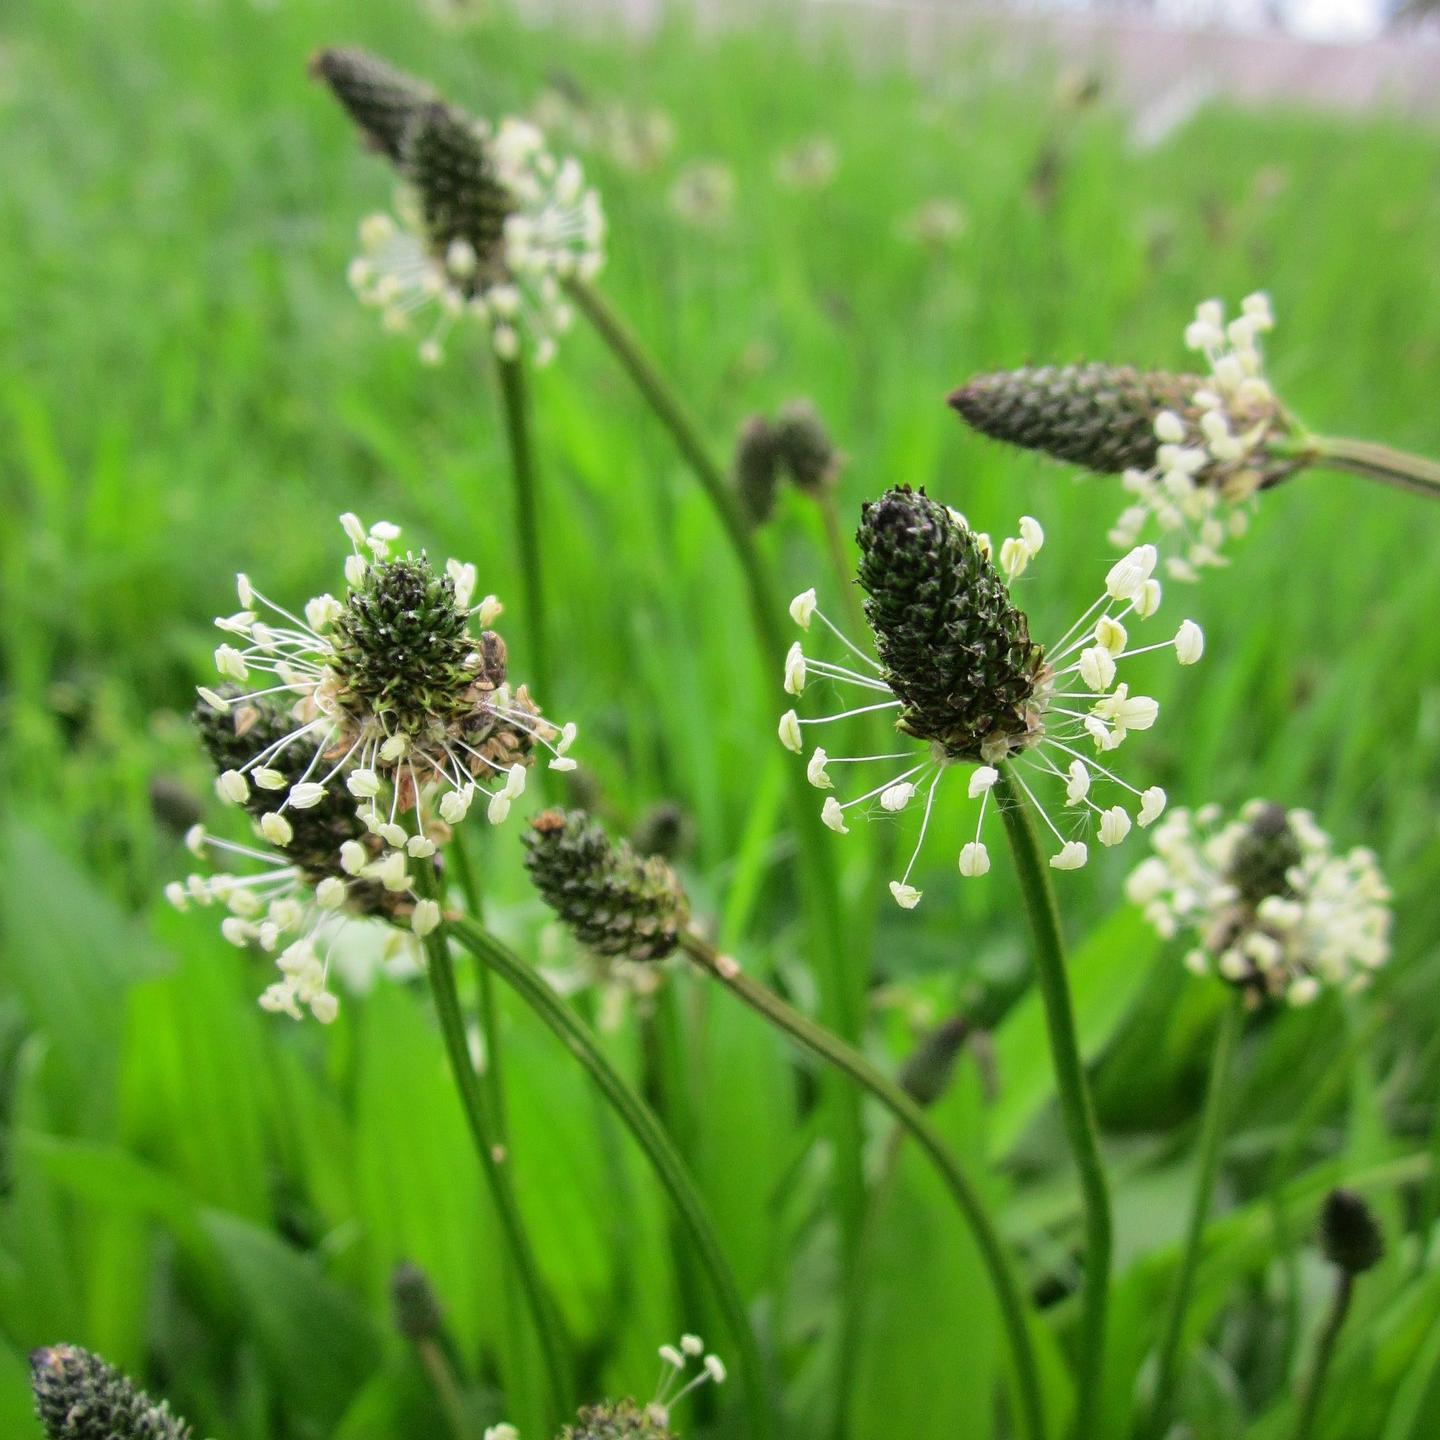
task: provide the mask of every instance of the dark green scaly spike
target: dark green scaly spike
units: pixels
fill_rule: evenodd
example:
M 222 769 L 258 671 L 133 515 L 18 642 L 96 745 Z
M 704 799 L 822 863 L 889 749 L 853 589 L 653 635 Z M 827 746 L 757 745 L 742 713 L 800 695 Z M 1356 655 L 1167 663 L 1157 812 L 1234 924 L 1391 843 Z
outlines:
M 1171 410 L 1185 418 L 1195 419 L 1194 394 L 1204 383 L 1196 376 L 1091 363 L 1064 367 L 1028 367 L 976 376 L 949 396 L 949 403 L 971 427 L 994 439 L 1047 454 L 1053 458 L 1104 474 L 1118 474 L 1127 469 L 1148 469 L 1155 466 L 1159 442 L 1154 433 L 1155 419 L 1162 410 Z
M 1044 672 L 1044 650 L 1030 639 L 1028 617 L 1012 603 L 1005 584 L 971 532 L 951 511 L 905 485 L 864 506 L 857 538 L 861 551 L 858 581 L 867 594 L 865 609 L 889 686 L 902 705 L 897 727 L 914 737 L 938 744 L 951 759 L 994 761 L 1023 746 L 1036 724 L 1033 702 Z
M 311 60 L 310 73 L 328 86 L 372 147 L 398 165 L 402 160 L 405 137 L 422 109 L 437 102 L 436 93 L 426 84 L 359 48 L 339 47 L 321 51 Z
M 468 613 L 456 604 L 454 581 L 448 574 L 437 575 L 423 555 L 370 565 L 365 584 L 351 592 L 333 627 L 333 667 L 339 681 L 339 700 L 348 708 L 389 721 L 389 728 L 412 735 L 432 721 L 459 719 L 474 709 L 473 684 L 480 670 L 476 640 L 468 634 Z
M 418 195 L 425 227 L 435 254 L 443 258 L 454 241 L 467 241 L 476 256 L 477 269 L 470 283 L 478 285 L 503 279 L 505 219 L 515 207 L 499 178 L 488 146 L 472 118 L 455 107 L 435 102 L 423 108 L 406 137 L 403 157 L 405 170 Z
M 688 901 L 672 869 L 659 857 L 640 858 L 625 841 L 612 842 L 601 826 L 581 811 L 549 810 L 536 818 L 525 838 L 527 868 L 540 894 L 585 945 L 604 956 L 641 961 L 661 960 L 677 947 L 679 936 L 688 919 Z
M 130 1380 L 94 1354 L 75 1346 L 63 1345 L 35 1351 L 29 1359 L 36 1413 L 49 1440 L 190 1440 L 192 1433 L 187 1423 L 170 1413 L 168 1404 L 155 1402 Z

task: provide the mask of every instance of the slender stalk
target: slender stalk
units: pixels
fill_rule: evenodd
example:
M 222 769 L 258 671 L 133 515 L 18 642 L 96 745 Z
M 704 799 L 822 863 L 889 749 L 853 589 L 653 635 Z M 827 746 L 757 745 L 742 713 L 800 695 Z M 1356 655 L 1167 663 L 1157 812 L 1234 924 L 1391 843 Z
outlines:
M 539 1342 L 553 1423 L 559 1424 L 570 1410 L 559 1321 L 549 1298 L 519 1210 L 507 1166 L 507 1156 L 493 1132 L 479 1080 L 472 1062 L 453 966 L 443 926 L 425 937 L 426 969 L 450 1065 L 474 1145 Z M 430 897 L 435 888 L 433 874 L 427 865 L 418 866 L 417 888 Z
M 1045 1434 L 1042 1394 L 1030 1337 L 1025 1303 L 996 1225 L 989 1214 L 982 1196 L 956 1161 L 917 1103 L 853 1048 L 744 973 L 734 961 L 720 956 L 707 942 L 690 932 L 681 940 L 687 956 L 746 1005 L 868 1092 L 913 1136 L 939 1171 L 973 1236 L 997 1298 L 1017 1380 L 1021 1413 L 1021 1433 L 1038 1440 Z
M 526 612 L 526 633 L 529 650 L 528 668 L 540 697 L 550 697 L 550 675 L 540 532 L 540 508 L 539 487 L 530 436 L 526 378 L 522 360 L 497 358 L 504 423 L 512 470 Z
M 488 968 L 477 964 L 478 1014 L 484 1045 L 485 1063 L 482 1075 L 490 1117 L 500 1142 L 505 1143 L 507 1124 L 498 1013 L 493 978 Z M 462 834 L 463 827 L 456 827 L 448 851 L 469 914 L 479 922 L 484 918 L 483 896 L 469 854 L 468 843 Z
M 1043 1002 L 1063 1125 L 1079 1176 L 1084 1214 L 1086 1253 L 1079 1342 L 1078 1393 L 1074 1434 L 1081 1440 L 1097 1436 L 1103 1392 L 1113 1238 L 1110 1198 L 1099 1145 L 1097 1124 L 1082 1061 L 1058 915 L 1027 801 L 1004 765 L 995 788 L 1016 865 L 1034 942 L 1036 980 Z
M 641 1147 L 686 1228 L 710 1281 L 739 1355 L 739 1365 L 751 1434 L 773 1440 L 778 1432 L 764 1378 L 763 1360 L 739 1288 L 724 1256 L 700 1194 L 662 1125 L 606 1056 L 587 1027 L 532 969 L 487 931 L 467 917 L 451 915 L 442 930 L 447 930 L 519 995 L 576 1057 Z
M 1336 1287 L 1328 1316 L 1318 1341 L 1314 1362 L 1303 1393 L 1293 1440 L 1311 1440 L 1319 1408 L 1338 1338 L 1347 1317 L 1353 1295 L 1354 1277 L 1349 1271 L 1338 1270 Z
M 1378 443 L 1331 437 L 1312 437 L 1314 463 L 1368 478 L 1433 499 L 1440 499 L 1440 464 Z
M 1150 1429 L 1155 1436 L 1163 1435 L 1168 1419 L 1177 1377 L 1184 1326 L 1222 1150 L 1230 1075 L 1244 1018 L 1243 995 L 1237 990 L 1226 1006 L 1212 1056 L 1208 1085 L 1198 1142 L 1197 1172 L 1187 1230 L 1160 1349 Z
M 737 504 L 723 469 L 715 463 L 685 405 L 645 352 L 638 339 L 597 290 L 583 281 L 571 280 L 567 289 L 668 431 L 713 506 L 744 574 L 760 656 L 771 675 L 782 674 L 787 646 L 780 622 L 782 606 L 767 564 Z M 822 1015 L 828 1025 L 850 1041 L 859 1039 L 863 1010 L 863 979 L 852 971 L 850 936 L 826 838 L 810 790 L 800 766 L 786 765 L 808 912 L 817 928 L 817 974 Z M 837 1084 L 827 1098 L 836 1143 L 840 1217 L 848 1255 L 854 1257 L 864 1206 L 862 1143 L 857 1096 Z
M 417 1356 L 426 1372 L 455 1440 L 471 1440 L 471 1430 L 457 1382 L 442 1348 L 434 1338 L 418 1338 L 414 1343 Z

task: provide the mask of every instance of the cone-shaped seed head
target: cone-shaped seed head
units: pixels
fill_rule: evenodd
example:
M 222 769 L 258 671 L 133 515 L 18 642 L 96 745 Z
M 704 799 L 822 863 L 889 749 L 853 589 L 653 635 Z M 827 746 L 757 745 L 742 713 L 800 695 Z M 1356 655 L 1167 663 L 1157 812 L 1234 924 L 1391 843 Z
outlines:
M 415 1341 L 437 1337 L 442 1329 L 443 1315 L 439 1301 L 424 1270 L 405 1261 L 397 1266 L 391 1275 L 391 1292 L 392 1310 L 397 1331 L 406 1338 Z
M 123 1375 L 98 1357 L 78 1347 L 63 1345 L 35 1351 L 30 1358 L 31 1380 L 38 1418 L 49 1440 L 190 1440 L 192 1432 L 187 1424 L 171 1414 L 167 1404 L 155 1402 Z
M 949 404 L 975 429 L 992 438 L 1046 454 L 1103 474 L 1118 474 L 1127 469 L 1150 469 L 1157 461 L 1158 442 L 1153 426 L 1162 409 L 1194 417 L 1193 395 L 1204 383 L 1196 376 L 1163 372 L 1138 372 L 1132 368 L 1087 364 L 1063 367 L 1031 367 L 979 375 L 951 394 Z
M 402 160 L 405 137 L 420 112 L 437 101 L 436 93 L 420 81 L 361 49 L 348 47 L 323 50 L 311 60 L 310 74 L 326 83 L 368 141 L 378 151 L 397 164 Z
M 491 633 L 478 642 L 468 634 L 468 612 L 456 603 L 454 582 L 448 574 L 437 575 L 424 555 L 371 566 L 365 585 L 351 593 L 334 626 L 334 668 L 339 684 L 338 697 L 344 706 L 366 714 L 388 717 L 394 728 L 412 734 L 433 720 L 450 721 L 472 712 L 475 702 L 474 684 L 481 678 L 496 686 L 504 681 L 504 645 Z
M 565 1427 L 560 1440 L 676 1440 L 675 1434 L 650 1411 L 641 1409 L 632 1401 L 627 1400 L 583 1408 L 578 1415 L 576 1424 Z
M 1266 805 L 1250 822 L 1248 831 L 1237 844 L 1227 874 L 1242 900 L 1252 906 L 1271 896 L 1285 896 L 1291 893 L 1287 873 L 1303 859 L 1300 842 L 1292 830 L 1286 810 L 1282 806 Z
M 525 838 L 527 867 L 540 894 L 585 945 L 605 956 L 641 961 L 660 960 L 675 950 L 680 933 L 688 919 L 688 903 L 680 882 L 662 858 L 639 858 L 625 841 L 612 842 L 601 827 L 582 812 L 551 810 L 537 816 Z
M 865 609 L 890 688 L 902 704 L 898 728 L 914 737 L 939 744 L 950 758 L 994 762 L 1026 744 L 1039 722 L 1032 702 L 1043 677 L 1043 650 L 1031 641 L 1027 616 L 1012 604 L 1005 585 L 971 531 L 951 511 L 904 485 L 865 505 L 857 538 L 861 551 L 858 580 L 868 596 Z
M 1384 1239 L 1375 1217 L 1362 1197 L 1351 1191 L 1336 1188 L 1327 1197 L 1321 1213 L 1320 1234 L 1324 1254 L 1331 1264 L 1351 1275 L 1357 1275 L 1375 1266 L 1384 1256 Z
M 833 485 L 838 478 L 843 460 L 813 406 L 803 400 L 783 407 L 774 425 L 774 441 L 777 457 L 798 489 L 817 496 Z
M 745 421 L 736 440 L 732 469 L 735 493 L 746 518 L 752 526 L 761 526 L 771 517 L 776 501 L 778 478 L 775 430 L 764 416 L 755 415 Z
M 444 259 L 458 241 L 469 246 L 475 258 L 475 269 L 466 279 L 472 293 L 504 278 L 504 224 L 514 205 L 497 172 L 486 143 L 472 119 L 454 107 L 437 103 L 424 107 L 407 136 L 404 157 L 406 171 L 418 195 L 425 227 L 436 255 Z

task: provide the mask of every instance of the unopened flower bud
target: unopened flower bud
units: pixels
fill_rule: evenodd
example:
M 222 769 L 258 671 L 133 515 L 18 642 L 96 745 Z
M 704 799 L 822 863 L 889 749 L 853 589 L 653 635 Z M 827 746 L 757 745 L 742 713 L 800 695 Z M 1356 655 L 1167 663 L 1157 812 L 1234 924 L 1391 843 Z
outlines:
M 778 473 L 776 434 L 769 421 L 762 415 L 755 415 L 745 421 L 736 439 L 732 467 L 733 483 L 736 497 L 746 518 L 753 527 L 763 525 L 773 513 L 777 495 Z
M 38 1418 L 49 1440 L 190 1440 L 190 1426 L 171 1413 L 167 1404 L 155 1402 L 129 1379 L 95 1355 L 76 1346 L 62 1345 L 35 1351 L 30 1358 L 31 1381 Z
M 413 1263 L 401 1262 L 392 1273 L 390 1282 L 392 1311 L 396 1330 L 408 1340 L 416 1341 L 438 1338 L 444 1325 L 442 1308 L 426 1273 Z
M 808 401 L 796 401 L 782 408 L 773 427 L 773 445 L 776 458 L 796 487 L 806 493 L 818 496 L 832 487 L 838 479 L 844 458 L 835 446 L 814 407 Z
M 675 949 L 689 913 L 685 893 L 670 867 L 659 857 L 640 858 L 626 841 L 612 842 L 601 827 L 583 812 L 551 810 L 537 816 L 525 838 L 527 867 L 540 894 L 582 942 L 600 955 L 646 961 L 663 959 Z
M 1364 1199 L 1358 1193 L 1345 1189 L 1334 1189 L 1326 1196 L 1320 1219 L 1320 1235 L 1322 1250 L 1330 1263 L 1352 1277 L 1376 1266 L 1384 1256 L 1384 1239 L 1376 1218 Z

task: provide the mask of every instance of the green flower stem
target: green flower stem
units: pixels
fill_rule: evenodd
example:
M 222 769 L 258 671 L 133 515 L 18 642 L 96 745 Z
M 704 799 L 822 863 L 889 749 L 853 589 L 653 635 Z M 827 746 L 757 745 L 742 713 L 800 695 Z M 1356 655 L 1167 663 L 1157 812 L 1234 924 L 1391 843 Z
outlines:
M 857 1051 L 744 973 L 734 962 L 723 958 L 707 943 L 691 931 L 681 941 L 687 955 L 742 1002 L 869 1093 L 913 1136 L 938 1170 L 973 1235 L 995 1292 L 1017 1379 L 1021 1413 L 1021 1433 L 1035 1440 L 1043 1440 L 1045 1428 L 1041 1386 L 1030 1336 L 1025 1302 L 998 1230 L 979 1191 L 956 1162 L 918 1104 Z
M 702 1200 L 674 1145 L 655 1116 L 611 1063 L 588 1028 L 534 971 L 485 929 L 467 917 L 451 915 L 438 934 L 448 931 L 518 994 L 565 1045 L 588 1073 L 641 1147 L 674 1206 L 708 1275 L 739 1356 L 739 1367 L 751 1435 L 772 1440 L 779 1434 L 765 1382 L 762 1357 L 737 1283 L 727 1263 Z
M 1238 989 L 1228 1000 L 1213 1050 L 1208 1087 L 1199 1133 L 1196 1177 L 1188 1225 L 1157 1362 L 1157 1378 L 1150 1427 L 1155 1436 L 1164 1435 L 1178 1373 L 1183 1331 L 1222 1150 L 1231 1070 L 1244 1020 L 1244 996 Z
M 679 398 L 643 350 L 640 342 L 595 288 L 573 279 L 567 289 L 667 429 L 711 502 L 745 576 L 760 654 L 768 672 L 779 680 L 788 647 L 780 626 L 783 609 L 768 567 L 732 493 L 723 470 L 711 459 L 697 426 Z M 786 765 L 808 912 L 818 929 L 816 970 L 822 1014 L 828 1026 L 850 1041 L 859 1040 L 863 1013 L 863 978 L 853 971 L 851 942 L 825 833 L 801 766 Z M 837 1084 L 828 1096 L 836 1145 L 840 1217 L 848 1255 L 853 1256 L 865 1208 L 859 1099 Z
M 478 1015 L 484 1044 L 485 1064 L 482 1077 L 492 1124 L 501 1143 L 506 1141 L 507 1127 L 502 1061 L 502 1046 L 494 982 L 490 969 L 477 963 Z M 468 842 L 462 833 L 463 827 L 456 827 L 447 852 L 469 914 L 479 922 L 484 918 L 483 896 L 469 855 Z
M 1400 451 L 1377 443 L 1330 437 L 1308 437 L 1313 463 L 1369 478 L 1417 494 L 1440 500 L 1440 463 Z
M 1328 1316 L 1318 1341 L 1315 1358 L 1302 1395 L 1298 1420 L 1294 1433 L 1294 1440 L 1309 1440 L 1313 1433 L 1328 1374 L 1338 1339 L 1348 1314 L 1353 1294 L 1355 1276 L 1346 1270 L 1338 1270 L 1336 1280 L 1336 1287 Z
M 425 937 L 426 969 L 451 1069 L 472 1137 L 518 1279 L 539 1340 L 552 1423 L 558 1425 L 571 1410 L 559 1322 L 531 1246 L 506 1165 L 505 1152 L 499 1145 L 488 1115 L 484 1096 L 471 1057 L 453 966 L 446 939 L 446 927 L 442 926 Z M 429 866 L 421 864 L 417 869 L 417 888 L 428 898 L 434 898 L 435 882 Z
M 1027 800 L 1004 764 L 995 787 L 1019 877 L 1034 942 L 1036 979 L 1043 1002 L 1064 1130 L 1078 1170 L 1083 1204 L 1086 1248 L 1083 1299 L 1079 1335 L 1078 1400 L 1073 1433 L 1081 1440 L 1097 1436 L 1103 1392 L 1113 1238 L 1110 1197 L 1098 1140 L 1098 1129 L 1082 1060 L 1067 974 L 1058 914 Z
M 417 1356 L 428 1377 L 455 1440 L 473 1440 L 471 1427 L 468 1422 L 463 1400 L 454 1374 L 441 1346 L 434 1338 L 417 1339 L 414 1344 Z
M 534 690 L 543 703 L 552 703 L 551 694 L 540 525 L 539 487 L 530 436 L 526 377 L 522 360 L 497 358 L 505 430 L 512 470 L 526 612 L 526 634 L 529 650 L 527 671 L 533 678 Z

